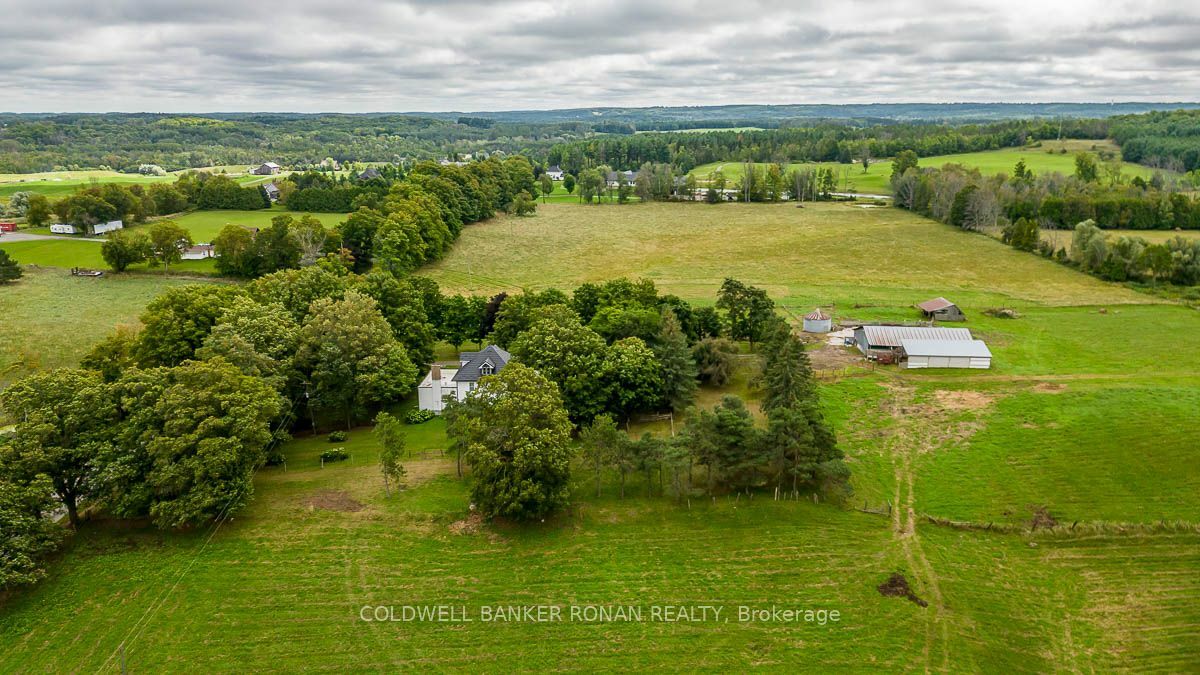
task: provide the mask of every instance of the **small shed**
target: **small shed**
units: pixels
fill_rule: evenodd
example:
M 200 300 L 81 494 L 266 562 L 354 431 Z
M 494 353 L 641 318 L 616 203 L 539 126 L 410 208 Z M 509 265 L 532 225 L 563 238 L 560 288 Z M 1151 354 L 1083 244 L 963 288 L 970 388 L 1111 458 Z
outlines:
M 905 367 L 910 369 L 925 368 L 957 368 L 990 369 L 992 355 L 984 342 L 980 340 L 935 340 L 903 339 L 901 349 L 903 354 L 907 359 Z
M 918 304 L 917 306 L 922 312 L 925 317 L 943 321 L 965 321 L 966 318 L 962 311 L 953 303 L 943 297 L 939 297 Z
M 820 308 L 816 308 L 812 313 L 808 314 L 803 317 L 803 331 L 814 333 L 829 333 L 832 329 L 832 320 L 830 316 L 823 312 Z

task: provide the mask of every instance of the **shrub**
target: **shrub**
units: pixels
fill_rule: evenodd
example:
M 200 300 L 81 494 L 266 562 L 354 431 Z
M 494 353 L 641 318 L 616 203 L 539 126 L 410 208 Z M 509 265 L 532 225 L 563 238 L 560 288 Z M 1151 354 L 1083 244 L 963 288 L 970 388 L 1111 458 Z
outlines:
M 343 442 L 347 441 L 348 437 L 347 432 L 339 430 L 331 432 L 328 436 L 328 441 L 332 443 L 336 443 Z
M 323 462 L 341 461 L 349 458 L 349 454 L 345 448 L 338 446 L 340 447 L 331 448 L 321 453 L 320 458 Z
M 414 409 L 408 413 L 405 419 L 407 424 L 420 424 L 428 421 L 434 418 L 436 414 L 432 411 L 419 409 Z

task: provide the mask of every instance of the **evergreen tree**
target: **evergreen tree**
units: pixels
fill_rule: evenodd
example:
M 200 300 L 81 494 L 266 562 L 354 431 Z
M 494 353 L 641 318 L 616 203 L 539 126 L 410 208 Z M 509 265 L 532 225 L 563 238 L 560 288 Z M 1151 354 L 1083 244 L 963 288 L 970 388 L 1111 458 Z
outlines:
M 662 314 L 662 325 L 658 339 L 653 348 L 661 369 L 662 379 L 662 403 L 675 411 L 682 411 L 691 405 L 697 393 L 697 368 L 686 338 L 673 311 L 667 308 Z

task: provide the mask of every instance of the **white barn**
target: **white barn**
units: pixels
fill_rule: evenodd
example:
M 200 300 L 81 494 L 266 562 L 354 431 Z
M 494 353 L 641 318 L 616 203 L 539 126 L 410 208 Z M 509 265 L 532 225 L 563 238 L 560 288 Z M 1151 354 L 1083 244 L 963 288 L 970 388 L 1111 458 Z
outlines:
M 992 354 L 984 342 L 980 340 L 933 340 L 903 339 L 901 349 L 907 359 L 905 367 L 910 369 L 929 368 L 957 368 L 990 369 Z

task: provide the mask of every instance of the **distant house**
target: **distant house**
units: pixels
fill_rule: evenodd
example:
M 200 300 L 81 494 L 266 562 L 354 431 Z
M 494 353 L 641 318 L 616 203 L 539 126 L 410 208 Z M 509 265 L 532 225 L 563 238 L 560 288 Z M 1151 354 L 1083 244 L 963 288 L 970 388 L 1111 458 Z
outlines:
M 95 235 L 103 234 L 111 231 L 123 229 L 124 228 L 123 221 L 119 220 L 115 220 L 97 224 L 92 228 Z
M 808 314 L 803 317 L 803 329 L 805 332 L 818 333 L 829 333 L 832 329 L 832 318 L 819 308 L 816 308 L 812 313 Z
M 901 346 L 901 356 L 905 359 L 904 367 L 911 369 L 936 368 L 957 368 L 990 369 L 992 355 L 984 342 L 979 340 L 933 340 L 903 339 Z
M 966 318 L 962 311 L 953 303 L 943 297 L 939 297 L 918 304 L 917 306 L 927 318 L 945 321 L 965 321 Z
M 266 162 L 250 170 L 250 173 L 257 175 L 275 175 L 281 173 L 282 169 L 281 166 L 273 162 Z
M 865 325 L 855 329 L 854 334 L 855 342 L 860 351 L 866 355 L 877 354 L 881 352 L 899 352 L 905 340 L 942 341 L 971 341 L 973 337 L 967 328 L 920 327 L 874 325 Z
M 638 176 L 638 172 L 628 170 L 623 172 L 611 171 L 607 173 L 606 180 L 608 187 L 615 188 L 620 186 L 622 178 L 626 184 L 633 184 Z
M 181 256 L 183 260 L 200 260 L 217 257 L 216 256 L 213 244 L 197 244 L 183 250 Z
M 280 191 L 277 185 L 272 182 L 263 186 L 263 189 L 268 198 L 272 202 L 276 202 L 280 197 Z
M 359 181 L 363 181 L 380 178 L 381 174 L 378 170 L 373 167 L 371 167 L 360 173 L 359 173 L 357 177 Z
M 50 233 L 59 234 L 78 234 L 79 230 L 75 225 L 64 223 L 54 223 L 50 225 Z
M 479 380 L 483 377 L 499 373 L 507 364 L 511 358 L 508 352 L 493 344 L 478 352 L 464 352 L 460 354 L 457 368 L 435 364 L 418 386 L 418 405 L 421 410 L 428 410 L 440 414 L 444 408 L 446 399 L 452 398 L 457 401 L 464 401 L 468 394 L 478 387 Z
M 548 168 L 545 172 L 552 180 L 557 181 L 563 180 L 565 173 L 558 164 Z

